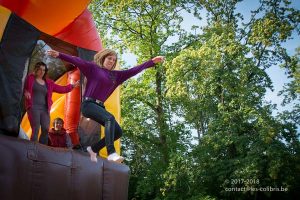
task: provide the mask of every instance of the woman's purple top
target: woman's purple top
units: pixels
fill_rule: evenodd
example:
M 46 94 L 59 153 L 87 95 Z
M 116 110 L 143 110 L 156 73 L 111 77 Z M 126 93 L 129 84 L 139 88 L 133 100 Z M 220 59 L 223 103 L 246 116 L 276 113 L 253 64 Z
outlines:
M 151 60 L 148 61 L 140 65 L 134 67 L 127 70 L 108 70 L 99 66 L 93 62 L 86 61 L 74 56 L 71 56 L 60 52 L 58 58 L 64 60 L 73 64 L 80 69 L 81 72 L 86 76 L 87 80 L 87 84 L 85 90 L 84 97 L 88 97 L 100 100 L 100 101 L 105 102 L 108 98 L 118 86 L 128 79 L 137 74 L 143 70 L 151 67 L 156 64 Z

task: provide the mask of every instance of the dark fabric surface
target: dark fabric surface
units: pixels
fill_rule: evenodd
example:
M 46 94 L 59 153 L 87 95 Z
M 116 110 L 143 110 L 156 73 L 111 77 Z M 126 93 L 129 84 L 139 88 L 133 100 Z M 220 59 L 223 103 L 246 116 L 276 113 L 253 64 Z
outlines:
M 21 117 L 21 112 L 20 105 L 21 107 L 22 89 L 22 80 L 24 73 L 25 68 L 25 64 L 27 60 L 30 56 L 35 46 L 40 34 L 40 32 L 34 27 L 14 14 L 11 14 L 4 31 L 2 38 L 0 42 L 0 83 L 1 87 L 0 92 L 0 133 L 9 135 L 14 136 L 18 136 L 19 128 Z
M 97 200 L 101 199 L 108 200 L 127 200 L 129 179 L 129 169 L 126 165 L 113 163 L 103 159 L 98 159 L 97 163 L 91 162 L 87 153 L 80 152 L 59 148 L 49 147 L 38 143 L 12 137 L 5 136 L 0 134 L 0 154 L 1 158 L 0 167 L 0 199 L 11 200 L 17 199 L 28 200 L 70 200 L 83 200 L 81 199 Z

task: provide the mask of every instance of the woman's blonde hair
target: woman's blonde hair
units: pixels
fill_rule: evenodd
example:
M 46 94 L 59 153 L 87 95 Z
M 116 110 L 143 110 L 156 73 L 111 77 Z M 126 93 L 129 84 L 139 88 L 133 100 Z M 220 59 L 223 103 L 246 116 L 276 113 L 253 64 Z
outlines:
M 116 66 L 117 60 L 117 53 L 115 51 L 108 49 L 104 49 L 100 51 L 96 54 L 95 54 L 94 58 L 94 62 L 101 67 L 103 67 L 103 65 L 104 61 L 107 56 L 116 56 L 116 61 L 113 66 L 112 68 L 113 70 Z

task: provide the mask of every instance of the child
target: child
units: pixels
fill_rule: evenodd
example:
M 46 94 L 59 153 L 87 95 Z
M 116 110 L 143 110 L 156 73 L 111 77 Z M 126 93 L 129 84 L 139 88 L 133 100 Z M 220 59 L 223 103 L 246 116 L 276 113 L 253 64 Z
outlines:
M 71 140 L 69 135 L 63 127 L 64 123 L 64 121 L 60 118 L 55 118 L 53 122 L 53 128 L 51 128 L 48 134 L 48 145 L 54 147 L 68 148 L 72 148 L 72 145 Z

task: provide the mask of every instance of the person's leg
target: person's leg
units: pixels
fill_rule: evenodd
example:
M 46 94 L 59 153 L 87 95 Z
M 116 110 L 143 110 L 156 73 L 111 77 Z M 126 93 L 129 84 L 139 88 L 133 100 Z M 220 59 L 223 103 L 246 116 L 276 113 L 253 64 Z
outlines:
M 116 124 L 116 122 L 113 115 L 108 112 L 104 108 L 99 105 L 95 104 L 96 103 L 85 101 L 87 102 L 83 102 L 82 107 L 82 113 L 85 117 L 90 118 L 99 123 L 105 126 L 105 144 L 107 148 L 108 154 L 108 160 L 116 161 L 117 162 L 122 162 L 124 158 L 120 156 L 115 153 L 114 142 L 114 135 Z M 101 141 L 100 139 L 100 141 L 90 147 L 86 148 L 89 153 L 92 161 L 97 162 L 96 153 L 98 153 L 100 149 L 103 145 L 103 140 Z M 118 132 L 119 136 L 121 134 L 120 132 L 121 128 L 118 128 Z M 112 155 L 110 160 L 110 154 L 111 155 Z
M 103 137 L 99 142 L 95 143 L 92 147 L 93 150 L 95 150 L 95 152 L 98 152 L 107 145 L 105 143 L 105 138 L 107 137 Z M 115 128 L 114 141 L 118 140 L 122 135 L 122 130 L 120 126 L 116 121 L 115 123 Z
M 31 108 L 27 111 L 28 117 L 32 131 L 32 133 L 30 139 L 32 141 L 37 141 L 38 139 L 38 134 L 40 126 L 40 113 L 36 110 Z
M 41 135 L 39 141 L 42 144 L 48 145 L 48 134 L 50 121 L 50 117 L 47 110 L 42 110 L 40 111 L 41 115 L 40 119 L 41 121 Z
M 115 121 L 114 116 L 108 112 L 102 107 L 92 102 L 83 102 L 82 107 L 82 114 L 86 117 L 91 119 L 99 123 L 105 127 L 105 143 L 108 151 L 108 155 L 115 152 L 114 145 L 114 137 Z M 92 150 L 95 152 L 99 152 L 100 149 L 96 148 L 95 149 L 96 144 L 92 146 Z

